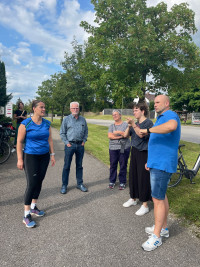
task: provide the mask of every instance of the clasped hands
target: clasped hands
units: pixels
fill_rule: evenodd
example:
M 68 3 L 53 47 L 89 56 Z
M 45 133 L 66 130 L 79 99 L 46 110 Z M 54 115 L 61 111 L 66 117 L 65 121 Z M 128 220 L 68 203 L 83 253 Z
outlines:
M 129 117 L 127 117 L 126 119 L 126 123 L 127 122 L 129 127 L 134 127 L 132 128 L 136 127 L 136 125 L 134 119 L 133 119 Z
M 134 128 L 138 126 L 136 125 L 134 120 L 132 118 L 128 117 L 127 116 L 126 120 L 128 124 L 129 127 L 133 126 L 132 127 Z M 147 135 L 148 133 L 147 134 L 147 129 L 139 129 L 139 134 L 143 136 Z

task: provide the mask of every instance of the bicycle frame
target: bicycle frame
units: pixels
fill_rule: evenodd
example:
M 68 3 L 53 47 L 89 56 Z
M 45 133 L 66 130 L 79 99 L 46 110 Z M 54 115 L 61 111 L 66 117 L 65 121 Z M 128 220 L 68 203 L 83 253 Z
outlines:
M 180 144 L 178 150 L 179 150 L 178 159 L 178 164 L 176 173 L 173 173 L 171 177 L 171 179 L 168 185 L 168 187 L 174 187 L 178 185 L 184 176 L 188 179 L 189 179 L 191 184 L 194 184 L 193 179 L 197 174 L 200 168 L 200 153 L 194 165 L 193 169 L 188 169 L 187 165 L 184 159 L 183 154 L 181 150 L 181 147 L 185 146 L 184 144 Z
M 199 157 L 198 157 L 194 166 L 193 169 L 188 169 L 187 165 L 184 159 L 183 154 L 181 150 L 181 147 L 179 147 L 179 154 L 178 161 L 181 162 L 182 166 L 183 166 L 183 170 L 182 174 L 188 179 L 190 179 L 190 182 L 193 183 L 195 183 L 192 180 L 196 175 L 200 167 L 200 155 L 199 153 Z
M 195 174 L 195 176 L 200 168 L 200 153 L 197 159 L 195 164 L 194 165 L 193 169 L 192 170 Z

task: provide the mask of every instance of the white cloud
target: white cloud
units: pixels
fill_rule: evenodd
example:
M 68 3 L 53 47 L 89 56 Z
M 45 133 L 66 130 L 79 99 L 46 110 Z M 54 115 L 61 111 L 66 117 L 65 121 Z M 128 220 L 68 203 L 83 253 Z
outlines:
M 77 0 L 73 0 L 69 1 L 65 1 L 64 7 L 62 11 L 58 20 L 58 28 L 60 33 L 64 34 L 67 38 L 69 40 L 73 40 L 74 35 L 78 41 L 82 42 L 87 39 L 89 35 L 84 31 L 84 29 L 79 26 L 81 22 L 85 20 L 89 22 L 90 24 L 94 25 L 95 13 L 91 11 L 88 11 L 84 12 L 80 9 L 80 5 Z
M 76 36 L 78 41 L 82 43 L 88 36 L 79 25 L 82 20 L 87 20 L 87 17 L 92 24 L 94 13 L 90 11 L 82 11 L 77 0 L 64 0 L 61 10 L 57 5 L 62 3 L 61 1 L 51 0 L 13 0 L 14 1 L 5 4 L 1 1 L 0 6 L 0 24 L 7 28 L 9 33 L 9 29 L 14 30 L 18 35 L 18 43 L 14 42 L 14 39 L 12 46 L 8 47 L 0 43 L 0 53 L 6 65 L 7 75 L 7 84 L 8 92 L 13 94 L 15 101 L 18 96 L 24 96 L 26 99 L 35 97 L 36 91 L 42 81 L 59 70 L 61 70 L 60 63 L 64 58 L 64 51 L 70 53 L 72 50 L 71 42 L 73 41 L 73 37 Z M 51 67 L 54 63 L 55 68 Z M 49 68 L 47 64 L 51 64 Z M 40 55 L 38 57 L 38 50 Z
M 49 11 L 54 11 L 56 6 L 56 2 L 58 1 L 54 0 L 25 0 L 27 1 L 21 0 L 16 0 L 15 2 L 19 5 L 24 6 L 29 9 L 34 10 L 32 11 L 37 11 L 41 9 L 47 9 Z
M 22 6 L 23 1 L 18 1 L 13 3 L 11 7 L 1 4 L 0 5 L 0 20 L 3 24 L 21 34 L 25 40 L 33 44 L 39 45 L 45 52 L 47 57 L 47 61 L 53 61 L 58 65 L 64 55 L 64 51 L 71 52 L 71 43 L 75 35 L 80 43 L 84 41 L 88 36 L 84 31 L 79 25 L 81 21 L 89 18 L 91 24 L 94 18 L 94 14 L 91 11 L 83 12 L 80 10 L 80 6 L 77 0 L 65 1 L 63 9 L 60 15 L 56 21 L 56 17 L 48 17 L 49 21 L 48 20 L 49 25 L 53 25 L 51 29 L 46 29 L 44 25 L 41 24 L 33 10 L 28 9 L 27 7 L 33 7 L 37 10 L 42 3 L 46 5 L 49 1 L 36 1 L 27 1 Z M 55 7 L 55 1 L 51 1 L 51 5 L 48 7 Z M 50 58 L 47 56 L 50 55 Z
M 0 42 L 0 54 L 3 55 L 3 60 L 5 63 L 6 69 L 7 85 L 8 93 L 12 93 L 13 97 L 14 104 L 19 96 L 25 103 L 29 99 L 33 99 L 36 95 L 37 88 L 41 84 L 43 80 L 47 79 L 51 74 L 46 66 L 42 64 L 44 63 L 44 58 L 40 57 L 33 56 L 31 50 L 28 48 L 26 43 L 19 43 L 17 48 L 13 47 L 8 49 L 8 48 L 4 46 Z

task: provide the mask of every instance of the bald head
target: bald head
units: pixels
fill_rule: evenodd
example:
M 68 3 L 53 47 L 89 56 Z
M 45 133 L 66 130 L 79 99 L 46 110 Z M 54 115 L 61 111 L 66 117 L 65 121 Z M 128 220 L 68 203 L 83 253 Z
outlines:
M 155 98 L 154 103 L 155 110 L 159 115 L 161 114 L 169 109 L 170 101 L 169 97 L 165 95 L 159 95 Z

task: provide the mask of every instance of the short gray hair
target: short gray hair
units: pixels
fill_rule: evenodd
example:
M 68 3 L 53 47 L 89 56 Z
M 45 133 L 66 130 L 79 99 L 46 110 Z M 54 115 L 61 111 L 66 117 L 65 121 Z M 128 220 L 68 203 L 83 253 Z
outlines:
M 121 111 L 117 109 L 114 109 L 112 112 L 112 114 L 116 112 L 120 115 L 121 115 Z
M 77 104 L 79 108 L 79 103 L 77 102 L 71 102 L 70 105 L 70 109 L 73 104 Z

